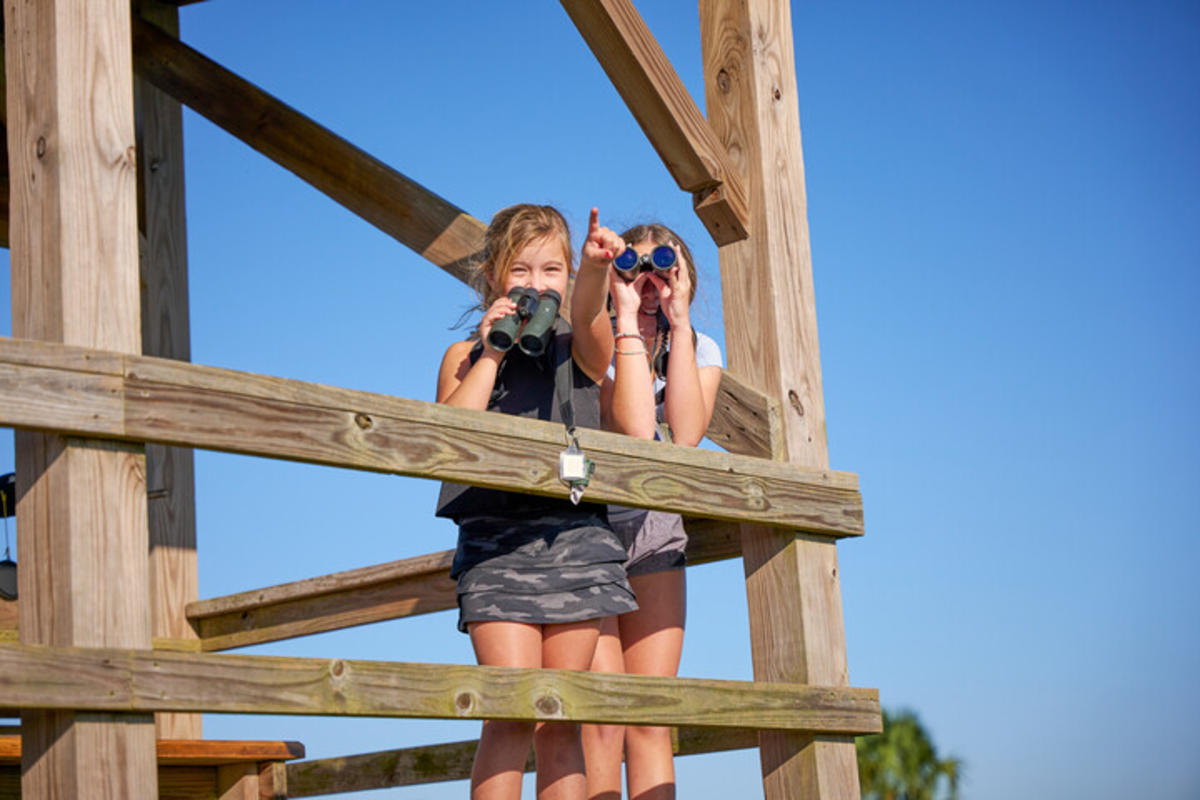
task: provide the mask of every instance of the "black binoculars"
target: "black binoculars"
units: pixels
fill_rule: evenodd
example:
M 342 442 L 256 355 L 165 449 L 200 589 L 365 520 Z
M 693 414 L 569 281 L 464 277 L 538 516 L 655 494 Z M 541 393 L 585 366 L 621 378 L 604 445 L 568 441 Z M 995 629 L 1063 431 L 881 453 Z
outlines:
M 639 255 L 632 247 L 628 247 L 613 260 L 613 265 L 619 275 L 627 282 L 635 279 L 640 273 L 652 270 L 662 278 L 668 277 L 669 270 L 675 265 L 677 258 L 676 251 L 669 245 L 659 245 L 647 254 Z
M 520 350 L 528 356 L 537 357 L 544 353 L 549 343 L 553 325 L 561 303 L 561 297 L 556 290 L 546 290 L 539 295 L 535 289 L 518 287 L 510 291 L 508 297 L 516 303 L 516 313 L 501 318 L 493 324 L 487 338 L 488 345 L 496 351 L 507 352 L 517 342 Z

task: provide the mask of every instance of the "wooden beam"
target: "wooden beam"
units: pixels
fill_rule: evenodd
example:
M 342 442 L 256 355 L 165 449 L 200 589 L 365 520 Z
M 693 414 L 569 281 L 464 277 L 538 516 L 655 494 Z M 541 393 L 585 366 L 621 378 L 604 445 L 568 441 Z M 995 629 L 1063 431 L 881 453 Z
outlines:
M 303 797 L 469 779 L 478 741 L 470 740 L 433 745 L 390 750 L 349 756 L 294 762 L 286 765 L 290 797 Z M 757 736 L 753 730 L 694 728 L 685 728 L 674 730 L 673 749 L 675 755 L 683 756 L 757 747 Z M 525 765 L 525 772 L 534 772 L 535 764 L 532 752 Z
M 139 650 L 5 645 L 0 646 L 0 708 L 77 709 L 104 712 L 202 711 L 220 713 L 286 714 L 420 718 L 525 720 L 788 730 L 854 735 L 880 732 L 877 692 L 869 689 L 807 686 L 551 670 L 263 656 L 155 652 Z
M 134 22 L 135 67 L 144 78 L 410 248 L 464 282 L 470 282 L 470 265 L 483 249 L 484 224 L 248 82 L 152 26 Z M 767 456 L 766 445 L 774 435 L 770 426 L 769 402 L 761 393 L 737 379 L 723 377 L 721 396 L 708 435 L 732 452 Z M 687 126 L 695 138 L 713 135 L 697 110 Z M 714 213 L 704 215 L 719 224 L 724 206 L 716 203 Z M 705 190 L 708 194 L 728 192 L 728 187 Z M 682 97 L 692 102 L 684 89 Z M 718 145 L 714 150 L 724 158 Z
M 129 0 L 45 0 L 35 3 L 5 3 L 7 133 L 9 137 L 13 330 L 20 336 L 131 353 L 140 352 L 135 134 L 133 120 Z M 141 445 L 79 440 L 60 435 L 19 431 L 16 436 L 17 512 L 21 534 L 20 635 L 25 643 L 147 647 L 151 644 L 144 452 Z M 153 718 L 144 713 L 78 714 L 72 711 L 29 710 L 22 714 L 23 759 L 22 790 L 25 797 L 156 797 Z
M 0 339 L 0 425 L 60 430 L 79 435 L 187 446 L 443 480 L 559 497 L 566 493 L 553 468 L 566 441 L 562 425 L 155 358 L 102 353 L 37 342 Z M 715 519 L 792 527 L 827 536 L 852 536 L 861 533 L 861 508 L 856 475 L 638 439 L 583 428 L 579 443 L 597 465 L 587 495 L 593 501 L 662 509 Z
M 481 248 L 486 225 L 265 92 L 153 26 L 136 20 L 133 29 L 134 65 L 140 75 L 155 86 L 186 105 L 460 280 L 468 280 L 470 263 Z
M 735 153 L 746 181 L 750 207 L 750 239 L 722 249 L 720 253 L 729 365 L 741 375 L 754 376 L 757 387 L 780 402 L 783 442 L 777 457 L 818 469 L 828 465 L 824 410 L 806 206 L 790 10 L 783 0 L 701 0 L 700 8 L 707 108 L 712 126 L 731 153 Z M 847 686 L 848 676 L 836 548 L 831 542 L 775 528 L 744 526 L 743 545 L 755 680 Z M 854 800 L 860 797 L 854 743 L 850 738 L 761 733 L 760 757 L 767 800 L 801 797 Z
M 714 412 L 706 436 L 728 452 L 767 458 L 772 458 L 782 450 L 782 429 L 779 402 L 754 388 L 728 370 L 724 370 L 714 406 Z
M 187 269 L 187 242 L 182 111 L 179 103 L 140 78 L 134 81 L 135 128 L 137 137 L 142 325 L 142 353 L 187 361 L 191 359 Z M 185 606 L 198 598 L 198 588 L 193 455 L 191 449 L 146 445 L 152 631 L 154 636 L 180 639 L 197 638 L 186 617 Z M 159 739 L 200 739 L 203 733 L 200 715 L 158 715 L 155 728 Z M 155 0 L 137 0 L 135 13 L 170 36 L 179 36 L 178 9 Z
M 740 174 L 630 0 L 561 0 L 564 7 L 680 188 L 693 193 L 695 210 L 718 246 L 745 239 L 749 209 Z

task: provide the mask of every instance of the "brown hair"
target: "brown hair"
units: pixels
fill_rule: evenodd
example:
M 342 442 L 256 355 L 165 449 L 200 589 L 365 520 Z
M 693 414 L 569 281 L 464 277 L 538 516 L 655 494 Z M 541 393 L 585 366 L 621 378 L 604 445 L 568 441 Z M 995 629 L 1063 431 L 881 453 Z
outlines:
M 573 275 L 573 263 L 569 227 L 564 217 L 557 209 L 547 205 L 517 204 L 503 209 L 495 214 L 485 233 L 483 259 L 474 266 L 470 282 L 480 295 L 482 308 L 486 309 L 500 296 L 496 287 L 502 287 L 517 255 L 529 244 L 548 237 L 559 236 L 563 249 L 563 256 L 569 275 Z
M 686 262 L 691 285 L 689 299 L 689 305 L 694 300 L 698 283 L 695 261 L 689 248 L 682 238 L 668 227 L 660 223 L 648 223 L 635 226 L 625 231 L 620 237 L 629 245 L 633 245 L 643 241 L 648 238 L 656 245 L 663 245 L 673 243 L 677 245 Z

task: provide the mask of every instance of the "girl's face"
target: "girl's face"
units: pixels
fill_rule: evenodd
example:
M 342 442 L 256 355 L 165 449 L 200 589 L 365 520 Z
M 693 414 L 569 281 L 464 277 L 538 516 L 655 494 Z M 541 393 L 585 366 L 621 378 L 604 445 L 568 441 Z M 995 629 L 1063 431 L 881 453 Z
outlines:
M 660 304 L 658 277 L 652 273 L 644 273 L 640 289 L 641 301 L 640 309 L 644 314 L 651 315 L 657 312 Z M 632 245 L 632 249 L 640 256 L 651 253 L 658 244 L 648 237 Z
M 569 278 L 568 259 L 560 236 L 551 235 L 530 243 L 517 253 L 501 283 L 497 284 L 494 278 L 488 277 L 489 284 L 498 296 L 505 296 L 514 288 L 532 288 L 540 293 L 550 289 L 557 291 L 561 297 L 565 299 Z

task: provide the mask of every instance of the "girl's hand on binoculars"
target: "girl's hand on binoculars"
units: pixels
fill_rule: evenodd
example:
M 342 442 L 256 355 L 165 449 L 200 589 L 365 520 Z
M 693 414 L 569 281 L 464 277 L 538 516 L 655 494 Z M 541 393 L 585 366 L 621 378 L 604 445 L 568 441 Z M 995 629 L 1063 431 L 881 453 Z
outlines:
M 684 257 L 677 245 L 671 243 L 677 254 L 676 265 L 671 268 L 668 279 L 664 281 L 660 280 L 660 306 L 672 327 L 690 326 L 690 311 L 691 281 Z
M 600 268 L 606 269 L 611 262 L 625 247 L 624 241 L 614 232 L 608 228 L 600 225 L 598 221 L 598 208 L 592 208 L 589 219 L 588 233 L 583 245 L 581 259 L 581 268 L 587 268 L 591 269 Z
M 499 319 L 515 314 L 517 310 L 516 303 L 506 295 L 497 298 L 485 313 L 479 325 L 479 334 L 485 345 L 485 353 L 494 352 L 487 345 L 488 337 L 492 327 Z M 502 356 L 503 352 L 498 354 Z
M 619 326 L 623 321 L 636 328 L 638 311 L 642 302 L 641 297 L 642 285 L 652 273 L 644 273 L 632 281 L 627 281 L 617 273 L 616 269 L 609 269 L 609 288 Z

